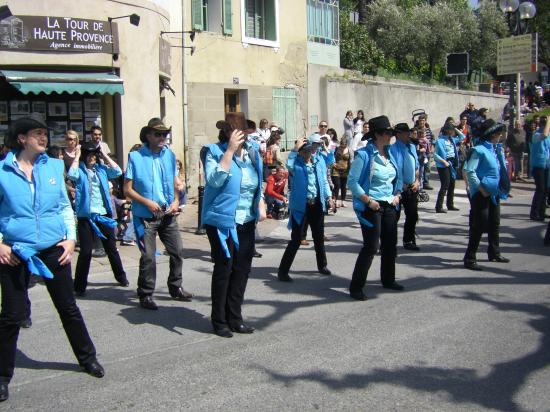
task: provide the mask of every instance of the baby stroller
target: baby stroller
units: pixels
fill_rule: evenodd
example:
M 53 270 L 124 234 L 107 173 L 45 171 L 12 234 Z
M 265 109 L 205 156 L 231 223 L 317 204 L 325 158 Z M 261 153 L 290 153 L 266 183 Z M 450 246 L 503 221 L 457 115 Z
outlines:
M 421 203 L 428 202 L 430 199 L 429 195 L 425 190 L 421 189 L 420 189 L 418 193 L 418 202 Z

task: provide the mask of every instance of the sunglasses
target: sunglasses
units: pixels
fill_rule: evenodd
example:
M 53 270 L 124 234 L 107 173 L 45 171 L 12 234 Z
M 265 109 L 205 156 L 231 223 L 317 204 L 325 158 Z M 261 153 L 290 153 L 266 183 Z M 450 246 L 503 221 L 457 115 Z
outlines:
M 158 137 L 167 138 L 168 134 L 166 133 L 159 132 L 155 132 L 154 135 L 156 137 Z
M 319 127 L 326 128 L 329 126 L 327 125 L 319 125 Z

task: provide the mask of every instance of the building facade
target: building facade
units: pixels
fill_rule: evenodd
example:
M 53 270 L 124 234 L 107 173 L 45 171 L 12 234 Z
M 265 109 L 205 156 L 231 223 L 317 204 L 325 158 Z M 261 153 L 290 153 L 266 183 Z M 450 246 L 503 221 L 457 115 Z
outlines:
M 295 139 L 306 134 L 307 124 L 307 22 L 306 1 L 260 0 L 191 0 L 184 15 L 185 28 L 198 31 L 194 40 L 195 52 L 187 57 L 186 75 L 188 91 L 189 171 L 193 181 L 199 177 L 199 152 L 202 145 L 217 141 L 218 131 L 215 126 L 217 120 L 223 119 L 226 112 L 241 111 L 258 124 L 262 118 L 274 121 L 286 130 L 282 144 L 283 148 L 292 147 Z
M 7 0 L 11 16 L 0 21 L 0 140 L 4 137 L 7 128 L 12 121 L 30 112 L 41 112 L 51 128 L 50 144 L 64 145 L 63 136 L 65 129 L 76 129 L 85 141 L 90 138 L 90 127 L 95 124 L 104 128 L 104 139 L 121 164 L 125 164 L 128 151 L 134 144 L 139 143 L 139 131 L 151 117 L 160 117 L 173 127 L 172 146 L 179 158 L 183 157 L 183 131 L 181 82 L 182 50 L 173 49 L 164 41 L 160 31 L 182 30 L 171 25 L 170 12 L 171 2 L 167 0 L 136 0 L 121 2 L 102 0 L 57 1 Z

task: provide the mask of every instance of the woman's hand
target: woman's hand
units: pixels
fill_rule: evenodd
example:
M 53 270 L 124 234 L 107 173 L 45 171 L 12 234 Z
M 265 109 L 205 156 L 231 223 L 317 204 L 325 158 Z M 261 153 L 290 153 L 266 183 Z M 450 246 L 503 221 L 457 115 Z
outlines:
M 228 149 L 232 152 L 236 152 L 239 147 L 244 143 L 244 134 L 242 131 L 238 130 L 233 130 L 230 137 L 228 144 Z
M 16 255 L 12 252 L 12 248 L 9 246 L 2 243 L 1 245 L 0 243 L 0 264 L 3 264 L 11 266 L 16 266 L 21 263 L 20 262 L 20 261 Z
M 396 195 L 392 200 L 391 204 L 394 206 L 395 206 L 399 205 L 401 197 L 400 195 Z
M 75 246 L 75 241 L 73 240 L 65 240 L 59 243 L 55 246 L 61 247 L 65 250 L 58 260 L 58 262 L 62 265 L 66 265 L 70 263 L 71 261 Z
M 371 199 L 370 203 L 368 203 L 368 207 L 375 212 L 380 210 L 380 204 L 376 201 Z
M 259 207 L 259 214 L 258 221 L 261 222 L 265 220 L 267 216 L 266 211 L 265 203 L 263 199 L 260 199 L 258 207 Z
M 450 166 L 450 163 L 448 161 L 444 160 L 442 161 L 444 165 L 446 168 Z
M 307 142 L 307 138 L 297 139 L 295 146 L 295 151 L 299 151 Z

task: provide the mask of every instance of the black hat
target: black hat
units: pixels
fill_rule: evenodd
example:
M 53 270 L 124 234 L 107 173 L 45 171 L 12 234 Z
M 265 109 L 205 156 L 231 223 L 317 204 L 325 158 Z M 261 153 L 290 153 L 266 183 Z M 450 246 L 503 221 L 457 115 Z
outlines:
M 496 121 L 492 119 L 487 119 L 480 125 L 481 137 L 483 139 L 487 139 L 489 138 L 496 133 L 500 132 L 506 129 L 506 125 L 502 123 Z
M 391 125 L 387 116 L 383 115 L 381 116 L 375 117 L 368 120 L 369 130 L 367 134 L 368 138 L 373 138 L 376 132 L 380 133 L 386 131 L 390 131 L 393 135 L 394 130 Z
M 96 156 L 100 155 L 101 152 L 100 147 L 96 146 L 93 142 L 87 142 L 83 144 L 82 143 L 81 148 L 80 161 L 85 162 L 89 154 L 95 154 Z
M 399 123 L 394 126 L 394 130 L 396 133 L 403 132 L 411 132 L 411 130 L 408 124 L 406 123 Z
M 29 131 L 35 129 L 50 129 L 45 122 L 43 116 L 38 113 L 31 113 L 30 115 L 17 119 L 12 125 L 10 129 L 10 134 L 16 139 L 19 134 L 25 134 Z

